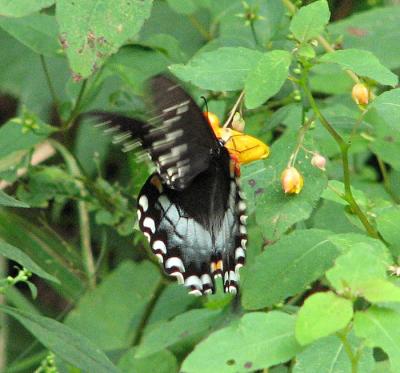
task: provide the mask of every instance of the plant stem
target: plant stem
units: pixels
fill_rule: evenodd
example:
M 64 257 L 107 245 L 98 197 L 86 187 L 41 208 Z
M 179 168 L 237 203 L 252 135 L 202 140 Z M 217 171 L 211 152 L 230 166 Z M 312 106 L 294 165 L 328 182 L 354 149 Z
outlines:
M 164 281 L 165 280 L 161 278 L 157 287 L 152 297 L 148 303 L 144 312 L 136 333 L 135 337 L 133 341 L 132 346 L 135 346 L 139 344 L 141 340 L 144 330 L 160 295 L 164 289 L 166 285 Z
M 49 90 L 52 97 L 53 101 L 54 102 L 57 114 L 59 114 L 59 106 L 60 102 L 57 95 L 54 87 L 52 83 L 50 75 L 46 61 L 44 56 L 40 54 L 40 59 Z
M 350 344 L 347 338 L 349 328 L 348 327 L 345 333 L 337 333 L 337 335 L 340 339 L 351 363 L 351 365 L 352 373 L 357 373 L 358 371 L 358 364 L 359 356 L 355 354 L 354 353 Z
M 231 108 L 230 114 L 228 118 L 224 124 L 223 127 L 226 128 L 231 122 L 236 111 L 244 96 L 244 89 L 240 94 L 232 109 Z
M 344 197 L 350 206 L 351 210 L 356 214 L 370 236 L 374 238 L 380 238 L 379 234 L 371 224 L 366 216 L 357 203 L 353 195 L 351 188 L 350 172 L 348 156 L 348 152 L 350 144 L 344 140 L 341 136 L 328 121 L 322 113 L 317 105 L 311 92 L 308 86 L 308 71 L 304 71 L 301 83 L 300 83 L 307 97 L 312 109 L 320 120 L 325 129 L 327 130 L 337 143 L 340 149 L 342 159 L 343 173 L 343 179 L 345 191 Z
M 256 46 L 259 46 L 260 44 L 258 40 L 258 39 L 255 28 L 254 21 L 251 21 L 250 24 L 250 26 L 253 38 Z
M 87 192 L 82 182 L 78 180 L 82 178 L 82 173 L 75 159 L 69 151 L 61 144 L 51 139 L 51 143 L 56 150 L 62 155 L 69 171 L 76 179 L 76 183 L 79 188 L 81 200 L 78 201 L 78 212 L 80 231 L 81 253 L 86 272 L 89 288 L 94 288 L 96 284 L 96 271 L 94 259 L 91 246 L 91 242 L 90 223 L 89 214 L 86 202 L 83 200 L 87 196 Z
M 87 80 L 84 80 L 81 87 L 77 98 L 74 106 L 69 117 L 68 118 L 62 126 L 64 130 L 68 130 L 73 124 L 75 120 L 78 116 L 80 111 L 81 102 L 84 95 L 84 92 L 86 88 L 87 82 Z

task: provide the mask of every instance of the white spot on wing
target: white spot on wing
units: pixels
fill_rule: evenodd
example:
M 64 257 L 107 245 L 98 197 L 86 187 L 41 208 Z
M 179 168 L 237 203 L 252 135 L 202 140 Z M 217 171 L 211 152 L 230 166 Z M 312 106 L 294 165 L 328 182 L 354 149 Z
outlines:
M 184 278 L 182 274 L 183 273 L 178 272 L 174 272 L 169 275 L 175 277 L 176 277 L 178 283 L 180 284 L 184 284 Z
M 235 252 L 235 259 L 237 260 L 242 257 L 244 258 L 245 256 L 245 252 L 243 248 L 239 247 L 238 247 Z
M 185 272 L 185 268 L 181 259 L 177 257 L 171 257 L 167 259 L 165 266 L 167 269 L 170 268 L 174 267 L 178 268 L 180 272 Z
M 143 226 L 150 229 L 153 234 L 155 233 L 155 223 L 153 219 L 149 217 L 146 217 L 143 222 Z
M 139 207 L 140 205 L 145 213 L 148 209 L 148 200 L 146 196 L 144 195 L 142 195 L 139 200 Z
M 203 288 L 202 287 L 202 284 L 200 278 L 198 277 L 199 276 L 193 275 L 189 277 L 185 280 L 185 286 L 188 287 L 194 286 L 195 287 L 199 289 Z
M 242 212 L 246 210 L 246 206 L 245 202 L 241 201 L 239 201 L 238 206 L 239 211 Z
M 160 240 L 155 240 L 153 244 L 153 250 L 156 251 L 160 251 L 164 254 L 168 253 L 167 252 L 166 246 L 164 242 Z

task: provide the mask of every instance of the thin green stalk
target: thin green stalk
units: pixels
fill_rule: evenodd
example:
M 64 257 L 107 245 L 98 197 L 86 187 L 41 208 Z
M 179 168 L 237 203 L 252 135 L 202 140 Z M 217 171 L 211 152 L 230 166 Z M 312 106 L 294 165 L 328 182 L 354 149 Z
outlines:
M 260 45 L 256 32 L 255 27 L 255 23 L 256 22 L 252 21 L 250 22 L 250 26 L 253 38 L 256 46 L 260 46 Z
M 351 365 L 352 373 L 358 373 L 358 366 L 359 356 L 358 354 L 354 354 L 353 350 L 347 338 L 349 328 L 347 328 L 348 330 L 344 333 L 337 333 L 337 335 L 340 339 L 344 347 L 346 353 L 351 363 Z
M 143 335 L 144 330 L 155 306 L 160 295 L 164 289 L 166 285 L 166 284 L 163 278 L 162 277 L 150 301 L 148 302 L 139 325 L 132 345 L 135 346 L 139 344 Z
M 83 98 L 87 83 L 87 80 L 84 80 L 81 87 L 73 109 L 72 110 L 70 115 L 63 125 L 63 129 L 68 130 L 73 124 L 75 120 L 79 115 L 80 111 L 81 102 Z
M 46 61 L 44 56 L 40 54 L 40 59 L 41 63 L 44 73 L 47 83 L 49 90 L 56 108 L 57 113 L 59 113 L 59 106 L 60 102 L 57 95 L 54 87 L 52 83 L 50 75 Z
M 51 139 L 51 143 L 56 150 L 62 155 L 69 171 L 77 180 L 76 182 L 80 190 L 80 196 L 82 199 L 77 202 L 80 231 L 81 253 L 87 276 L 89 288 L 94 288 L 96 284 L 96 272 L 94 259 L 92 251 L 91 242 L 90 223 L 89 214 L 86 202 L 84 200 L 87 194 L 86 190 L 82 182 L 77 181 L 82 178 L 82 173 L 75 159 L 69 151 L 61 144 Z
M 46 350 L 35 354 L 23 359 L 17 361 L 4 370 L 4 373 L 15 373 L 23 371 L 32 371 L 31 368 L 38 365 L 48 354 L 48 350 Z
M 340 149 L 343 169 L 343 179 L 345 190 L 344 198 L 349 204 L 351 209 L 357 216 L 370 236 L 374 238 L 380 238 L 379 234 L 371 224 L 366 216 L 357 203 L 353 195 L 351 188 L 350 171 L 348 155 L 350 144 L 344 141 L 344 140 L 341 136 L 327 120 L 322 113 L 317 105 L 313 96 L 308 86 L 307 77 L 307 70 L 301 82 L 301 84 L 303 89 L 313 110 L 326 130 L 327 130 L 337 143 Z

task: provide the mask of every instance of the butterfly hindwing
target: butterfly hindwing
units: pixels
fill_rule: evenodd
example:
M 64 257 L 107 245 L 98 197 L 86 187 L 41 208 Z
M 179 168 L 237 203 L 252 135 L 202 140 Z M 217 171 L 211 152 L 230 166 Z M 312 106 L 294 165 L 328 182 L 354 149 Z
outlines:
M 165 272 L 186 286 L 191 294 L 198 295 L 207 294 L 215 291 L 215 279 L 219 277 L 223 278 L 224 291 L 233 293 L 237 292 L 239 276 L 239 268 L 244 264 L 247 238 L 246 228 L 245 203 L 235 178 L 228 178 L 229 188 L 227 194 L 217 196 L 212 194 L 202 196 L 207 201 L 226 197 L 226 208 L 215 215 L 211 214 L 208 204 L 199 204 L 197 197 L 202 188 L 205 193 L 210 191 L 208 182 L 215 182 L 217 187 L 223 187 L 220 177 L 213 181 L 209 178 L 200 176 L 193 181 L 193 190 L 175 191 L 163 186 L 162 179 L 156 172 L 147 181 L 139 194 L 138 205 L 139 226 L 147 238 L 153 252 L 164 267 Z M 193 197 L 193 205 L 197 207 L 197 214 L 188 213 L 190 209 L 184 200 L 188 195 Z M 222 192 L 215 189 L 216 194 Z

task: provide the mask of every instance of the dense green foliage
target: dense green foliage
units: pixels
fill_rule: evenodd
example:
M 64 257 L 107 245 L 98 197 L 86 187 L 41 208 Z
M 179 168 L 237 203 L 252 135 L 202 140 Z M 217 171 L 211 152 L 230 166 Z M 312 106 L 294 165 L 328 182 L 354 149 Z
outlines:
M 345 7 L 348 1 L 235 0 L 0 0 L 0 155 L 0 289 L 1 295 L 0 370 L 7 372 L 159 372 L 212 373 L 266 371 L 273 373 L 359 373 L 400 372 L 400 127 L 400 88 L 396 88 L 400 69 L 400 7 L 389 1 L 357 1 L 357 8 Z M 136 196 L 152 167 L 133 152 L 125 154 L 89 122 L 79 120 L 80 114 L 93 109 L 116 111 L 146 119 L 145 80 L 159 73 L 169 73 L 181 81 L 201 105 L 201 94 L 207 97 L 209 109 L 225 121 L 235 105 L 245 119 L 246 131 L 271 145 L 271 157 L 242 167 L 242 185 L 248 200 L 249 243 L 246 266 L 241 270 L 241 292 L 236 298 L 219 290 L 215 295 L 195 299 L 161 272 L 136 224 Z M 298 169 L 305 183 L 299 194 L 284 194 L 280 176 L 288 166 Z M 357 82 L 359 91 L 351 90 Z

